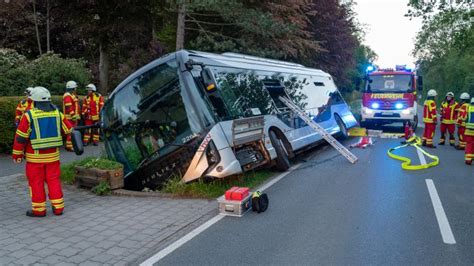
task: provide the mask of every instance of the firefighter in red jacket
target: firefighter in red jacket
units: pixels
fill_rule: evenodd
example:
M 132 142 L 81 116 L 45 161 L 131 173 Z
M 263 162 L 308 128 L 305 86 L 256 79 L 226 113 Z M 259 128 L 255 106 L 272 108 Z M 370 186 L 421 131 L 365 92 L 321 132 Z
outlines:
M 28 87 L 24 92 L 26 97 L 19 102 L 16 108 L 15 115 L 15 123 L 16 127 L 18 127 L 20 120 L 23 114 L 27 111 L 33 108 L 33 102 L 30 98 L 31 90 L 33 89 L 32 87 Z
M 467 165 L 471 165 L 474 158 L 474 98 L 471 98 L 470 104 L 468 108 L 466 121 L 465 126 L 465 130 L 464 135 L 466 143 L 465 154 L 465 162 Z
M 437 96 L 437 92 L 432 89 L 428 91 L 427 98 L 424 103 L 423 116 L 423 121 L 425 125 L 423 136 L 423 140 L 422 145 L 431 148 L 437 147 L 433 145 L 433 139 L 435 132 L 436 128 L 437 118 L 435 98 Z
M 444 100 L 441 105 L 441 123 L 440 128 L 441 136 L 440 140 L 439 145 L 444 145 L 445 141 L 446 133 L 449 133 L 449 144 L 454 147 L 455 143 L 455 137 L 454 137 L 457 115 L 458 103 L 455 101 L 453 92 L 448 92 Z
M 461 94 L 460 99 L 461 101 L 458 106 L 457 115 L 457 128 L 459 143 L 456 147 L 456 149 L 460 150 L 464 150 L 466 146 L 465 136 L 464 136 L 466 120 L 467 118 L 467 114 L 469 106 L 470 95 L 465 92 Z
M 90 84 L 86 86 L 88 92 L 87 96 L 83 99 L 82 113 L 84 120 L 85 125 L 93 125 L 100 121 L 100 112 L 104 104 L 104 100 L 102 94 L 97 93 L 96 85 Z M 99 142 L 99 131 L 97 127 L 93 129 L 87 129 L 84 133 L 83 142 L 85 147 L 88 145 L 91 138 L 92 133 L 92 141 L 94 146 L 97 146 Z
M 73 127 L 77 126 L 80 119 L 80 111 L 79 100 L 76 93 L 77 83 L 74 81 L 68 81 L 66 84 L 66 91 L 63 97 L 63 112 L 65 117 L 72 126 Z M 66 138 L 66 150 L 73 151 L 73 147 L 70 134 Z
M 72 129 L 70 124 L 60 111 L 55 106 L 51 104 L 51 96 L 49 91 L 43 87 L 36 87 L 32 90 L 31 99 L 35 102 L 35 107 L 24 114 L 16 131 L 13 148 L 13 161 L 20 164 L 25 156 L 26 158 L 26 175 L 29 183 L 32 205 L 32 209 L 27 211 L 26 215 L 32 217 L 44 217 L 46 214 L 46 199 L 44 183 L 48 185 L 48 196 L 52 206 L 53 213 L 56 215 L 62 215 L 64 208 L 64 202 L 60 179 L 60 174 L 59 147 L 63 145 L 62 135 L 69 134 Z

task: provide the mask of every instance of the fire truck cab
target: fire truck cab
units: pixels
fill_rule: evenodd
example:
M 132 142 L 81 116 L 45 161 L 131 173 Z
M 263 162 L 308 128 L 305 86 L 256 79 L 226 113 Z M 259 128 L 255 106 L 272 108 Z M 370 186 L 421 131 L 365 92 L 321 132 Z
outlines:
M 361 125 L 365 127 L 370 126 L 380 126 L 385 124 L 410 122 L 415 130 L 418 122 L 417 107 L 417 91 L 422 91 L 422 78 L 417 76 L 415 72 L 403 65 L 397 65 L 395 69 L 376 69 L 372 66 L 368 66 L 365 80 L 365 84 L 362 98 L 361 117 Z

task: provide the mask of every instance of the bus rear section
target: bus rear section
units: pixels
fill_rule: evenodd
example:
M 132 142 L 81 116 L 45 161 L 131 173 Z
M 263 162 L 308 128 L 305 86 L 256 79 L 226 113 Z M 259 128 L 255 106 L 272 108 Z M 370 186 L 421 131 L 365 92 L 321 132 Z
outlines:
M 418 123 L 417 102 L 417 91 L 420 91 L 422 86 L 421 81 L 421 77 L 417 78 L 416 74 L 403 66 L 397 66 L 395 70 L 391 69 L 380 69 L 367 73 L 364 92 L 362 97 L 361 118 L 361 126 L 376 127 L 387 124 L 396 123 L 404 124 L 408 121 L 415 129 Z

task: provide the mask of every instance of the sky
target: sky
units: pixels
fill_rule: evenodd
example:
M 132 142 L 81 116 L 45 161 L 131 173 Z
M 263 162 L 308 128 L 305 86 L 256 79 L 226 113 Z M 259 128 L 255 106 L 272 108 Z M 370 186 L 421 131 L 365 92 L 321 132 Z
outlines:
M 386 68 L 390 67 L 393 68 L 397 65 L 406 65 L 413 68 L 415 59 L 410 55 L 414 47 L 414 41 L 416 34 L 421 28 L 421 19 L 410 19 L 404 16 L 408 10 L 407 6 L 408 0 L 356 0 L 355 10 L 359 21 L 364 24 L 366 29 L 365 44 L 369 46 L 377 53 L 378 57 L 376 63 L 379 67 Z

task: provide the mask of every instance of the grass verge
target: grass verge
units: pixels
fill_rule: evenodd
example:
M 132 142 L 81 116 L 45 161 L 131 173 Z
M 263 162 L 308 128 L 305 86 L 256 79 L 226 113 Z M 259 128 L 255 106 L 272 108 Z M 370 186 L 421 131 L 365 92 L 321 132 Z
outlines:
M 165 185 L 161 191 L 163 192 L 170 193 L 176 196 L 196 198 L 207 198 L 211 199 L 223 195 L 225 191 L 234 186 L 254 188 L 264 183 L 267 179 L 275 174 L 275 172 L 270 170 L 265 169 L 263 170 L 248 172 L 244 174 L 215 180 L 208 182 L 201 180 L 187 184 L 180 182 L 180 178 L 174 178 L 169 180 Z

